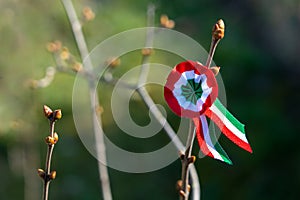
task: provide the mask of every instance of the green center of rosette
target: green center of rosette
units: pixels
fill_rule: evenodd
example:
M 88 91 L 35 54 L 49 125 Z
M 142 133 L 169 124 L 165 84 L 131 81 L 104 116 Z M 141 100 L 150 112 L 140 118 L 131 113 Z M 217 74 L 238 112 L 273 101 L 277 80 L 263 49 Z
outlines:
M 198 99 L 200 99 L 203 93 L 203 91 L 201 85 L 201 79 L 199 83 L 197 83 L 196 84 L 195 79 L 188 79 L 186 85 L 182 85 L 181 88 L 182 93 L 180 94 L 185 97 L 186 101 L 193 103 L 195 106 L 197 103 Z

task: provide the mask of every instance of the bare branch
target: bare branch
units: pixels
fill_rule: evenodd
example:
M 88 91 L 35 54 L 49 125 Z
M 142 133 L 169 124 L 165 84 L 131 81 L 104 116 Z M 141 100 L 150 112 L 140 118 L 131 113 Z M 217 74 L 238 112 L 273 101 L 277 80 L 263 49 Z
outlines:
M 225 29 L 225 25 L 222 19 L 221 19 L 217 21 L 217 23 L 213 26 L 212 33 L 212 39 L 210 49 L 206 63 L 206 67 L 210 68 L 211 63 L 217 46 L 220 40 L 224 37 Z
M 184 146 L 171 126 L 168 122 L 167 120 L 162 114 L 144 87 L 140 87 L 136 90 L 142 98 L 142 99 L 150 110 L 153 115 L 157 120 L 163 127 L 169 137 L 179 152 L 183 152 L 185 148 Z M 197 172 L 193 163 L 190 163 L 190 170 L 188 171 L 191 176 L 193 191 L 193 199 L 196 200 L 200 200 L 200 186 L 199 179 L 197 173 Z M 189 136 L 188 144 L 192 142 L 194 137 L 193 136 Z
M 43 190 L 43 200 L 48 200 L 49 192 L 49 186 L 51 181 L 55 179 L 56 175 L 56 171 L 51 171 L 51 164 L 53 151 L 54 147 L 58 140 L 58 135 L 54 130 L 55 122 L 61 118 L 62 116 L 61 110 L 59 109 L 52 111 L 48 106 L 44 105 L 43 109 L 45 117 L 49 120 L 49 124 L 50 126 L 49 130 L 49 134 L 46 138 L 45 141 L 47 145 L 47 150 L 45 166 L 45 170 L 41 169 L 38 169 L 38 174 L 43 180 L 44 185 Z
M 191 182 L 192 180 L 191 184 L 193 193 L 192 194 L 193 200 L 200 200 L 201 194 L 200 186 L 200 182 L 198 176 L 198 174 L 194 165 L 195 164 L 191 164 L 189 168 L 190 168 L 189 173 L 191 177 Z
M 56 73 L 56 69 L 53 67 L 49 66 L 46 70 L 45 77 L 44 77 L 41 79 L 34 81 L 34 85 L 32 85 L 36 88 L 44 88 L 50 85 L 52 82 L 54 78 Z
M 54 144 L 48 144 L 48 148 L 46 157 L 45 172 L 44 181 L 43 200 L 47 200 L 49 195 L 49 186 L 51 179 L 49 179 L 50 170 L 52 157 L 54 146 Z M 54 131 L 54 127 L 55 121 L 50 121 L 50 135 L 53 135 Z
M 139 78 L 137 91 L 153 115 L 162 126 L 180 153 L 185 149 L 188 150 L 187 158 L 191 157 L 190 156 L 195 134 L 191 127 L 190 128 L 186 149 L 179 139 L 173 129 L 170 125 L 157 107 L 147 91 L 144 86 L 145 82 L 146 82 L 149 70 L 149 58 L 153 50 L 151 49 L 153 44 L 154 34 L 154 28 L 153 30 L 155 14 L 155 7 L 151 3 L 148 7 L 147 16 L 147 25 L 148 27 L 146 35 L 145 47 L 148 51 L 143 52 L 142 63 L 141 70 Z M 183 164 L 183 174 L 186 184 L 183 184 L 185 188 L 184 192 L 187 192 L 187 200 L 188 198 L 188 194 L 187 189 L 188 183 L 188 174 L 190 173 L 192 181 L 193 187 L 193 196 L 194 200 L 200 200 L 200 185 L 197 173 L 193 163 L 184 162 L 187 164 Z M 189 171 L 189 165 L 191 166 Z
M 148 7 L 147 14 L 147 26 L 148 26 L 146 35 L 145 48 L 142 53 L 143 57 L 142 58 L 142 64 L 139 78 L 138 82 L 138 86 L 142 86 L 145 82 L 147 78 L 149 70 L 149 58 L 152 52 L 153 41 L 154 33 L 154 27 L 155 10 L 155 6 L 152 4 L 151 3 Z
M 185 153 L 184 152 L 181 156 L 182 166 L 182 176 L 181 178 L 182 184 L 180 192 L 181 196 L 180 197 L 181 200 L 188 200 L 190 190 L 189 179 L 189 165 L 195 162 L 195 156 L 191 157 L 191 155 L 193 143 L 195 136 L 195 128 L 194 128 L 192 120 L 190 120 L 190 123 L 188 136 L 186 144 Z
M 104 133 L 102 127 L 98 127 L 98 123 L 101 124 L 101 118 L 100 113 L 97 112 L 97 109 L 100 108 L 100 102 L 99 104 L 98 94 L 94 92 L 96 88 L 96 84 L 95 80 L 89 79 L 89 89 L 91 108 L 92 109 L 93 125 L 96 143 L 96 148 L 98 159 L 98 167 L 104 200 L 112 200 L 112 196 L 108 171 L 107 167 L 99 161 L 101 157 L 101 160 L 105 163 L 107 163 L 105 143 L 104 142 Z M 84 61 L 84 67 L 86 71 L 91 72 L 93 69 L 93 65 L 91 60 L 88 55 L 89 53 L 84 36 L 82 30 L 80 22 L 78 18 L 71 0 L 62 0 L 65 9 L 72 27 L 73 32 L 76 42 L 78 48 L 81 56 L 82 61 Z
M 124 82 L 120 83 L 126 88 L 129 89 L 136 89 L 141 97 L 154 116 L 163 127 L 167 134 L 174 144 L 178 151 L 183 151 L 186 149 L 167 120 L 162 114 L 155 104 L 147 91 L 144 86 L 148 75 L 149 67 L 149 58 L 151 54 L 154 34 L 153 30 L 154 22 L 154 17 L 155 9 L 154 5 L 149 5 L 147 14 L 148 18 L 148 24 L 147 22 L 149 28 L 147 32 L 145 44 L 145 49 L 151 50 L 146 53 L 143 52 L 142 63 L 142 67 L 139 78 L 138 84 L 138 88 L 134 85 L 129 84 Z M 89 74 L 93 68 L 92 63 L 88 56 L 88 52 L 84 37 L 81 29 L 81 25 L 77 18 L 74 8 L 70 0 L 62 0 L 70 21 L 77 44 L 82 58 L 85 62 L 84 71 Z M 193 192 L 193 200 L 200 200 L 200 185 L 197 173 L 194 165 L 190 162 L 189 170 L 187 170 L 191 177 Z M 99 170 L 103 191 L 107 196 L 103 198 L 106 200 L 111 199 L 111 192 L 109 182 L 108 175 L 106 167 L 99 163 Z M 103 140 L 103 130 L 98 127 L 94 127 L 97 144 L 97 152 L 99 156 L 106 160 L 105 146 Z M 91 105 L 95 105 L 92 109 L 96 111 L 93 114 L 93 123 L 97 124 L 97 117 L 100 123 L 101 121 L 100 116 L 98 116 L 95 108 L 100 107 L 97 94 L 91 99 Z M 96 88 L 95 82 L 98 77 L 84 76 L 89 78 L 90 84 L 90 95 L 95 95 L 92 91 Z M 110 84 L 115 85 L 119 80 L 112 78 L 108 80 L 102 77 L 100 80 Z M 190 139 L 188 143 L 193 142 Z M 104 149 L 102 149 L 98 146 L 104 147 Z M 99 144 L 103 143 L 102 145 Z M 106 194 L 109 193 L 110 195 Z

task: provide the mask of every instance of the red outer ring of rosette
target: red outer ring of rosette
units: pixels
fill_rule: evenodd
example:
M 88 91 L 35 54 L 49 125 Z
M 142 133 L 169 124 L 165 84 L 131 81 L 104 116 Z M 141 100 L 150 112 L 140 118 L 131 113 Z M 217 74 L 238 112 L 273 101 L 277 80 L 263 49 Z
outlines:
M 198 117 L 204 113 L 213 103 L 216 99 L 218 95 L 218 87 L 217 82 L 213 73 L 210 69 L 198 62 L 192 61 L 184 61 L 186 62 L 182 62 L 175 66 L 168 76 L 167 81 L 164 87 L 164 97 L 167 103 L 173 112 L 179 116 L 183 117 L 192 118 Z M 199 75 L 204 74 L 206 75 L 207 79 L 207 85 L 212 88 L 212 92 L 211 93 L 207 98 L 200 111 L 198 112 L 193 111 L 182 108 L 173 94 L 174 86 L 175 84 L 179 79 L 182 75 L 183 72 L 188 71 L 192 71 L 190 70 L 194 70 L 194 73 Z

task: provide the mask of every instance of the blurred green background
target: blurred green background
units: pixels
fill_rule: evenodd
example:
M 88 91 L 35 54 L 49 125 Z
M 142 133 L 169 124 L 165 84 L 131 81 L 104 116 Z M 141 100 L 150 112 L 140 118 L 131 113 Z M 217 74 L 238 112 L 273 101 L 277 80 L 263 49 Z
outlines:
M 253 1 L 187 0 L 157 0 L 153 1 L 143 0 L 83 0 L 74 2 L 78 15 L 85 6 L 90 6 L 96 15 L 94 20 L 84 25 L 84 32 L 90 49 L 110 36 L 128 29 L 145 26 L 147 5 L 153 2 L 156 6 L 156 25 L 159 26 L 159 15 L 166 14 L 176 22 L 175 29 L 195 39 L 209 50 L 211 26 L 220 18 L 224 19 L 226 26 L 226 33 L 217 50 L 214 60 L 221 68 L 222 77 L 226 88 L 228 109 L 245 124 L 248 137 L 254 152 L 252 155 L 240 149 L 222 136 L 221 143 L 235 164 L 230 166 L 209 158 L 198 159 L 195 164 L 199 173 L 201 184 L 202 199 L 257 199 L 298 199 L 300 186 L 300 131 L 298 117 L 300 94 L 300 63 L 299 59 L 300 47 L 299 37 L 300 27 L 300 2 L 296 0 Z M 43 78 L 47 67 L 56 65 L 52 56 L 46 49 L 46 43 L 59 39 L 75 57 L 79 55 L 67 17 L 60 1 L 0 0 L 0 173 L 0 199 L 19 199 L 32 200 L 41 199 L 42 182 L 36 174 L 36 169 L 44 167 L 46 147 L 43 141 L 48 132 L 48 122 L 43 116 L 42 107 L 45 103 L 54 109 L 59 108 L 63 109 L 63 119 L 56 124 L 56 129 L 60 136 L 60 141 L 55 147 L 52 168 L 58 171 L 57 179 L 50 184 L 50 199 L 102 199 L 96 161 L 83 146 L 75 130 L 71 107 L 74 76 L 58 73 L 49 87 L 37 89 L 30 89 L 30 80 Z M 109 169 L 114 200 L 134 199 L 177 199 L 175 184 L 180 177 L 180 160 L 167 167 L 154 172 L 142 174 L 131 174 Z M 109 95 L 113 87 L 103 86 L 100 96 L 104 109 L 103 117 L 104 129 L 110 138 L 124 148 L 135 150 L 143 148 L 150 150 L 163 145 L 168 139 L 163 133 L 145 143 L 137 139 L 125 137 L 116 127 L 111 117 Z M 137 98 L 133 98 L 131 110 L 134 119 L 140 124 L 147 124 L 148 111 L 143 103 Z M 122 57 L 120 69 L 116 69 L 116 74 L 120 75 L 132 67 L 140 64 L 141 58 L 139 52 Z M 161 87 L 150 87 L 150 93 L 155 100 L 165 106 Z M 166 61 L 173 56 L 157 51 L 154 56 Z M 168 109 L 172 126 L 176 128 L 179 119 Z M 177 62 L 173 61 L 166 62 L 172 65 Z M 199 152 L 196 146 L 195 153 Z

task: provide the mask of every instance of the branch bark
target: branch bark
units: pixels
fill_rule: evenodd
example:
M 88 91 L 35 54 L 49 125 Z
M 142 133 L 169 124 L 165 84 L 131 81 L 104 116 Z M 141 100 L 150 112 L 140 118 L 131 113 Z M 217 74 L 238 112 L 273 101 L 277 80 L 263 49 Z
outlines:
M 180 192 L 180 199 L 183 200 L 188 200 L 189 196 L 190 188 L 191 188 L 189 184 L 189 165 L 195 162 L 195 157 L 191 157 L 192 148 L 195 136 L 195 129 L 193 125 L 192 120 L 190 120 L 190 124 L 188 136 L 186 144 L 186 149 L 184 153 L 179 157 L 181 157 L 182 165 L 182 169 L 181 184 L 182 184 Z
M 89 91 L 91 107 L 92 112 L 94 135 L 95 133 L 96 148 L 98 159 L 98 167 L 103 196 L 104 200 L 112 200 L 112 196 L 109 177 L 107 166 L 101 163 L 99 157 L 105 163 L 107 163 L 105 143 L 104 142 L 104 133 L 102 127 L 98 127 L 98 123 L 102 124 L 101 123 L 101 118 L 100 114 L 97 110 L 100 106 L 98 94 L 94 92 L 96 88 L 96 80 L 88 79 L 89 83 Z M 87 72 L 92 72 L 93 68 L 92 60 L 88 57 L 89 53 L 84 36 L 82 31 L 82 27 L 79 21 L 73 5 L 71 0 L 62 0 L 65 9 L 72 28 L 76 43 L 80 53 L 82 61 L 84 61 L 84 67 Z
M 150 54 L 145 54 L 147 55 L 143 55 L 142 62 L 142 67 L 139 78 L 138 83 L 138 89 L 136 89 L 138 93 L 153 115 L 163 127 L 169 137 L 179 152 L 185 151 L 186 147 L 182 143 L 171 126 L 167 121 L 155 104 L 147 91 L 144 86 L 144 84 L 147 78 L 149 69 L 149 58 Z M 62 0 L 63 3 L 70 21 L 77 44 L 79 50 L 83 61 L 85 59 L 85 71 L 89 71 L 93 69 L 92 61 L 88 58 L 88 52 L 84 37 L 81 29 L 81 25 L 77 18 L 77 16 L 73 6 L 70 0 Z M 100 178 L 101 180 L 104 199 L 107 200 L 113 199 L 112 198 L 110 186 L 108 175 L 107 168 L 100 163 L 98 163 L 99 167 Z M 186 172 L 190 175 L 191 179 L 192 188 L 193 200 L 200 200 L 200 185 L 198 176 L 197 172 L 193 163 L 190 163 L 189 168 Z M 155 8 L 153 5 L 149 5 L 147 14 L 148 16 L 148 22 L 149 30 L 146 37 L 145 48 L 151 48 L 153 41 L 153 35 L 154 33 L 152 27 L 153 27 Z M 95 80 L 91 77 L 89 78 L 91 95 L 95 95 L 91 99 L 91 105 L 96 105 L 92 107 L 93 113 L 93 123 L 96 124 L 98 119 L 101 124 L 101 118 L 97 115 L 96 108 L 99 106 L 98 95 L 93 93 L 96 86 L 94 81 L 97 81 L 95 76 Z M 103 138 L 103 131 L 97 127 L 93 127 L 96 132 L 98 129 L 98 133 L 95 132 L 97 150 L 98 156 L 101 156 L 101 158 L 106 160 L 106 153 Z M 101 80 L 114 85 L 118 81 L 114 79 L 109 81 L 102 78 Z M 125 88 L 134 89 L 135 87 L 126 83 L 124 83 Z
M 44 185 L 43 186 L 43 200 L 48 200 L 49 192 L 49 185 L 51 181 L 55 179 L 56 175 L 56 171 L 51 171 L 51 164 L 53 151 L 54 147 L 58 140 L 58 135 L 54 131 L 55 122 L 61 118 L 62 114 L 60 109 L 58 109 L 53 112 L 48 106 L 44 105 L 43 109 L 45 115 L 47 119 L 48 117 L 50 127 L 49 134 L 46 138 L 45 141 L 47 145 L 47 152 L 46 157 L 45 170 L 41 169 L 38 169 L 38 174 L 43 180 Z
M 152 52 L 153 41 L 154 37 L 154 30 L 153 25 L 154 27 L 155 11 L 155 6 L 152 4 L 151 3 L 148 7 L 147 14 L 147 27 L 148 25 L 146 36 L 145 45 L 145 49 L 143 50 L 148 50 L 147 52 L 143 52 L 142 62 L 141 69 L 138 82 L 138 87 L 144 86 L 143 85 L 147 79 L 148 74 L 149 70 L 149 59 Z
M 157 120 L 163 127 L 169 137 L 179 152 L 183 152 L 185 148 L 173 129 L 166 119 L 162 114 L 144 87 L 139 87 L 137 90 L 142 99 L 150 110 L 153 115 Z M 200 185 L 198 176 L 197 172 L 193 163 L 190 163 L 189 169 L 187 172 L 190 174 L 192 182 L 193 200 L 200 200 Z M 191 137 L 189 138 L 193 138 L 195 137 Z M 189 143 L 193 141 L 188 142 Z
M 145 44 L 145 48 L 147 48 L 151 51 L 146 54 L 143 54 L 141 70 L 139 77 L 138 86 L 137 91 L 153 115 L 163 127 L 166 132 L 180 153 L 185 149 L 186 149 L 186 160 L 190 157 L 192 146 L 194 139 L 194 130 L 192 130 L 192 126 L 190 126 L 187 142 L 186 148 L 184 146 L 179 139 L 173 129 L 162 114 L 155 104 L 147 91 L 144 86 L 145 82 L 146 82 L 149 70 L 149 58 L 151 54 L 154 36 L 154 32 L 153 30 L 155 14 L 155 7 L 151 3 L 148 7 L 147 16 L 147 23 L 148 29 Z M 182 162 L 182 179 L 184 182 L 183 186 L 184 190 L 183 191 L 187 194 L 185 200 L 187 200 L 189 195 L 188 188 L 187 190 L 188 184 L 188 180 L 189 174 L 191 175 L 193 190 L 193 200 L 200 200 L 200 185 L 197 173 L 193 163 L 188 163 L 188 161 L 184 161 L 186 162 Z
M 51 179 L 49 179 L 49 175 L 51 171 L 50 172 L 53 151 L 54 147 L 54 144 L 48 144 L 47 154 L 46 156 L 45 173 L 44 179 L 43 196 L 43 200 L 48 200 L 49 192 L 49 186 Z M 50 136 L 53 137 L 54 133 L 54 128 L 55 122 L 56 121 L 52 120 L 50 122 Z

